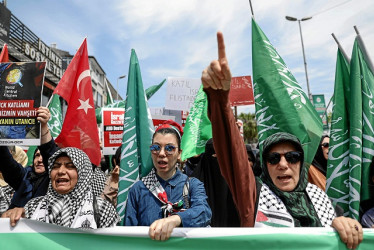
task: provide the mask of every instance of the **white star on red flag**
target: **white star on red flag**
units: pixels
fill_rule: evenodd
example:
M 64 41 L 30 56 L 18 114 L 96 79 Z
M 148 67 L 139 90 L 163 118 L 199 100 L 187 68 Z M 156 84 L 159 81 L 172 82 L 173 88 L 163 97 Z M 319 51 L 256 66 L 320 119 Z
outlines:
M 80 99 L 78 99 L 80 103 L 80 105 L 77 109 L 77 110 L 79 109 L 83 109 L 87 115 L 87 112 L 89 108 L 94 108 L 89 104 L 89 100 L 91 99 L 86 99 L 88 100 L 84 101 Z

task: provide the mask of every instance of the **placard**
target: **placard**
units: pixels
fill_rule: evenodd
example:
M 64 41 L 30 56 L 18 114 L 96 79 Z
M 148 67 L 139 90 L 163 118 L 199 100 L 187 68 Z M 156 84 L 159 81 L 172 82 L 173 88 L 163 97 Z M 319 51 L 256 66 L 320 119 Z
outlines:
M 34 145 L 40 145 L 40 124 L 37 120 L 37 110 L 41 103 L 42 94 L 46 62 L 18 62 L 16 63 L 0 63 L 0 145 L 23 145 L 27 146 Z
M 165 108 L 172 110 L 189 111 L 193 105 L 197 93 L 200 87 L 201 83 L 201 79 L 197 78 L 170 77 L 169 76 L 167 83 L 167 90 L 165 104 Z
M 255 104 L 254 103 L 253 89 L 252 87 L 251 76 L 241 76 L 237 77 L 232 77 L 230 92 L 229 97 L 231 106 L 239 106 Z

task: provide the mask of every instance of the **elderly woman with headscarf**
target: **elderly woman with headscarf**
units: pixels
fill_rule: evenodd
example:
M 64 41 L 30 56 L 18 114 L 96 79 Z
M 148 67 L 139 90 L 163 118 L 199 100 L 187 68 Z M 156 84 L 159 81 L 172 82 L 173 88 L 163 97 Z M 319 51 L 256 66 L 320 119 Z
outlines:
M 52 155 L 48 161 L 49 165 L 50 184 L 46 195 L 32 199 L 28 202 L 24 208 L 24 216 L 29 219 L 36 220 L 44 222 L 72 228 L 91 229 L 115 226 L 119 220 L 119 216 L 116 212 L 115 208 L 108 202 L 99 197 L 94 197 L 91 185 L 91 179 L 93 174 L 92 165 L 87 155 L 82 151 L 76 148 L 62 148 Z M 19 218 L 21 213 L 16 217 L 10 217 L 12 227 Z
M 156 240 L 167 240 L 175 227 L 205 227 L 209 225 L 211 217 L 211 210 L 209 207 L 203 184 L 199 180 L 195 178 L 190 179 L 177 168 L 177 162 L 180 161 L 181 153 L 181 138 L 183 131 L 181 126 L 173 121 L 169 120 L 157 128 L 153 136 L 150 147 L 151 155 L 154 167 L 149 174 L 133 185 L 129 192 L 126 206 L 125 221 L 125 226 L 150 226 L 149 231 L 150 238 Z
M 218 46 L 218 60 L 214 60 L 202 73 L 202 84 L 208 98 L 208 114 L 211 121 L 215 148 L 221 171 L 229 186 L 238 210 L 241 221 L 241 226 L 252 227 L 272 227 L 276 226 L 297 227 L 327 227 L 331 226 L 337 230 L 343 242 L 345 242 L 348 248 L 355 248 L 362 241 L 363 235 L 362 228 L 359 222 L 350 218 L 342 217 L 336 217 L 334 209 L 327 195 L 320 189 L 314 185 L 307 182 L 307 173 L 304 164 L 304 152 L 298 139 L 293 135 L 282 132 L 274 134 L 266 139 L 263 144 L 262 159 L 263 172 L 261 178 L 256 178 L 248 164 L 247 155 L 243 141 L 236 126 L 235 121 L 229 102 L 229 93 L 231 82 L 231 74 L 226 57 L 223 36 L 221 32 L 217 34 Z

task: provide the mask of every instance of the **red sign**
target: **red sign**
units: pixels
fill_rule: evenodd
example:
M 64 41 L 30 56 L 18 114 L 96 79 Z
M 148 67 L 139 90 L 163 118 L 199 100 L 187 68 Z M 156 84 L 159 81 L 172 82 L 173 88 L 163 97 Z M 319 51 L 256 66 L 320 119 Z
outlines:
M 103 109 L 102 113 L 103 121 L 103 149 L 104 155 L 109 155 L 114 154 L 116 149 L 122 144 L 123 125 L 124 117 L 124 109 Z
M 234 77 L 232 78 L 230 91 L 229 97 L 231 106 L 236 106 L 249 105 L 254 104 L 253 88 L 252 87 L 251 76 L 242 76 L 238 77 Z

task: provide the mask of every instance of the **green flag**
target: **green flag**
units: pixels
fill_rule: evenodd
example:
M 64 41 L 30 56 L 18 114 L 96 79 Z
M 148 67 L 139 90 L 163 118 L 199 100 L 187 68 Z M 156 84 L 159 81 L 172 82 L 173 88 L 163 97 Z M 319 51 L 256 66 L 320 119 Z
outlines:
M 50 110 L 51 116 L 50 120 L 48 122 L 48 126 L 50 130 L 51 135 L 55 138 L 60 134 L 62 127 L 63 120 L 62 119 L 62 111 L 61 106 L 60 99 L 59 95 L 55 94 L 54 94 L 50 103 L 48 106 L 49 110 Z
M 61 132 L 62 126 L 62 111 L 60 102 L 59 97 L 60 96 L 56 94 L 54 95 L 53 95 L 51 100 L 49 103 L 48 107 L 50 111 L 51 115 L 51 117 L 49 121 L 48 122 L 48 127 L 52 136 L 52 137 L 56 138 L 59 134 Z M 27 165 L 32 165 L 33 163 L 33 155 L 35 151 L 37 148 L 37 146 L 30 146 L 27 151 L 28 161 Z
M 145 91 L 147 99 L 148 100 L 162 87 L 166 80 L 165 78 L 162 82 L 156 85 L 154 85 L 146 89 Z M 126 99 L 118 102 L 113 102 L 103 107 L 108 108 L 125 108 L 126 103 Z M 95 113 L 98 125 L 99 124 L 102 122 L 102 116 L 101 118 L 102 112 L 102 107 L 95 109 Z
M 187 118 L 181 143 L 182 153 L 182 161 L 196 155 L 202 154 L 205 150 L 206 141 L 212 138 L 212 130 L 211 123 L 209 119 L 207 114 L 207 110 L 208 106 L 207 97 L 201 86 L 197 94 L 193 105 Z
M 313 159 L 319 143 L 322 133 L 322 122 L 311 102 L 287 67 L 283 60 L 269 41 L 266 36 L 252 18 L 252 57 L 256 118 L 259 137 L 260 150 L 262 150 L 262 142 L 269 136 L 277 132 L 288 132 L 296 135 L 303 145 L 305 162 L 310 164 Z
M 156 85 L 154 85 L 150 87 L 145 90 L 147 99 L 148 100 L 162 87 L 166 80 L 165 78 L 162 82 Z
M 105 82 L 107 94 L 107 105 L 110 104 L 112 104 L 114 102 L 113 99 L 112 95 L 110 90 L 106 79 L 105 78 Z
M 349 186 L 347 182 L 349 178 L 349 122 L 350 92 L 349 65 L 348 60 L 340 48 L 338 48 L 336 65 L 335 82 L 334 90 L 332 115 L 330 136 L 329 157 L 327 165 L 326 180 L 326 192 L 330 198 L 344 210 L 344 215 L 349 216 Z
M 153 165 L 149 148 L 150 147 L 154 130 L 152 119 L 149 111 L 145 92 L 143 86 L 139 63 L 134 49 L 132 49 L 128 76 L 127 95 L 127 100 L 125 108 L 124 127 L 123 131 L 122 150 L 120 166 L 120 172 L 117 210 L 121 218 L 120 225 L 123 225 L 125 209 L 128 191 L 136 181 L 148 174 Z
M 374 81 L 373 68 L 360 36 L 358 35 L 356 38 L 353 49 L 350 67 L 350 100 L 351 98 L 349 115 L 350 121 L 350 139 L 349 178 L 348 182 L 349 186 L 349 216 L 359 220 L 360 201 L 370 199 L 369 186 L 369 171 L 370 164 L 374 155 L 374 109 L 373 105 Z

